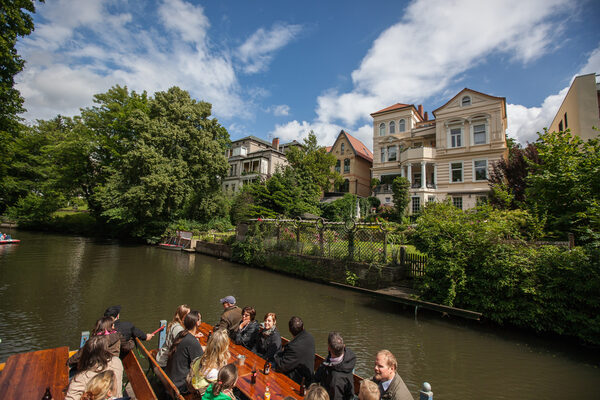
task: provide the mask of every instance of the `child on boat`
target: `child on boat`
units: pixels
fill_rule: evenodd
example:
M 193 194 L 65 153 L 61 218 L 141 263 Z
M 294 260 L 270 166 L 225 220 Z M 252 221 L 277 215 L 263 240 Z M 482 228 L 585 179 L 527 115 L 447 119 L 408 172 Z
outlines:
M 238 374 L 237 367 L 233 364 L 227 364 L 219 370 L 219 371 L 216 383 L 209 385 L 206 391 L 202 397 L 202 400 L 237 400 L 233 392 L 233 389 L 237 382 Z

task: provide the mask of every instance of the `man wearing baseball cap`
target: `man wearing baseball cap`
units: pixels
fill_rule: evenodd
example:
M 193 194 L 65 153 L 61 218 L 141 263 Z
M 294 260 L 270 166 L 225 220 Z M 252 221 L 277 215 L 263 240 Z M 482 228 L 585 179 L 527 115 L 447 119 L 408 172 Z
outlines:
M 137 337 L 141 340 L 150 340 L 154 335 L 145 333 L 128 321 L 119 320 L 121 308 L 120 304 L 115 306 L 112 306 L 106 309 L 104 315 L 106 317 L 112 317 L 114 320 L 114 326 L 121 337 L 121 350 L 120 354 L 121 358 L 125 356 L 127 352 L 133 349 L 135 345 L 134 337 Z
M 219 329 L 227 329 L 230 338 L 235 338 L 236 333 L 239 328 L 239 325 L 242 319 L 242 311 L 236 304 L 236 298 L 230 295 L 219 300 L 223 306 L 224 310 L 222 314 L 219 323 L 215 327 L 215 331 Z

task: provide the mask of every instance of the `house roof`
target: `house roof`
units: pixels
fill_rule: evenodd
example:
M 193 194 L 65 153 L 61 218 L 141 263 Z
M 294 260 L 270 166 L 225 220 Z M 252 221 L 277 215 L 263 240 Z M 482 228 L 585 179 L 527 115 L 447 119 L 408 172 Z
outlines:
M 232 144 L 246 140 L 253 140 L 260 143 L 264 144 L 268 146 L 272 146 L 272 143 L 269 142 L 255 136 L 251 135 L 236 140 L 231 142 Z
M 333 145 L 326 148 L 329 153 L 333 148 L 341 135 L 345 135 L 357 156 L 361 157 L 370 162 L 373 162 L 373 155 L 371 151 L 358 139 L 354 137 L 345 131 L 341 130 Z
M 326 151 L 329 152 L 330 152 L 333 147 L 334 146 L 326 146 Z
M 370 114 L 372 116 L 382 113 L 392 111 L 410 107 L 414 107 L 414 105 L 409 104 L 397 103 L 393 105 L 375 112 Z
M 504 105 L 504 111 L 506 115 L 506 98 L 504 97 L 498 97 L 490 95 L 467 88 L 465 88 L 444 104 L 435 110 L 431 111 L 435 117 L 435 113 L 446 106 L 457 98 L 462 94 L 467 91 L 493 99 L 502 100 Z

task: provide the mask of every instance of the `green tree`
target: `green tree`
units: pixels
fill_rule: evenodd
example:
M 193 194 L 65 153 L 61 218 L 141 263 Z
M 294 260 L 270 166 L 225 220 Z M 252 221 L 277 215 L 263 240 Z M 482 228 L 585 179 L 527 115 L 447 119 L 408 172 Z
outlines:
M 598 216 L 600 200 L 600 142 L 598 138 L 585 141 L 569 132 L 551 132 L 545 131 L 539 138 L 536 143 L 541 163 L 530 163 L 533 170 L 526 178 L 527 187 L 526 192 L 528 206 L 531 210 L 547 216 L 547 228 L 557 236 L 564 237 L 567 232 L 575 232 L 592 240 L 600 231 Z
M 410 202 L 410 183 L 407 178 L 401 177 L 396 177 L 392 183 L 392 192 L 394 204 L 394 208 L 397 222 L 401 222 L 405 216 L 407 212 L 408 206 Z

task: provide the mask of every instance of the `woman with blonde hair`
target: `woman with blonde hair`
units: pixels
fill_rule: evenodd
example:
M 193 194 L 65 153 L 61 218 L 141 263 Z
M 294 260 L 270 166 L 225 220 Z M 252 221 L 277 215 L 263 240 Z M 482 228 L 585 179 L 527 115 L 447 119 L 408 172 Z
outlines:
M 217 381 L 219 370 L 227 364 L 230 357 L 229 346 L 229 338 L 227 330 L 222 329 L 215 332 L 209 339 L 203 355 L 199 358 L 193 361 L 187 379 L 189 390 L 198 394 L 203 394 L 207 387 L 212 383 Z
M 116 393 L 116 380 L 114 372 L 110 370 L 106 370 L 94 376 L 87 384 L 84 392 L 80 400 L 101 400 L 112 399 Z
M 327 392 L 323 387 L 315 383 L 311 384 L 306 392 L 304 400 L 330 400 L 329 394 Z
M 190 308 L 184 304 L 177 307 L 176 311 L 172 320 L 167 326 L 166 331 L 166 339 L 162 347 L 158 351 L 156 357 L 157 362 L 163 369 L 166 367 L 168 359 L 169 351 L 175 338 L 181 332 L 185 330 L 183 322 L 186 316 L 190 312 Z
M 380 396 L 381 396 L 378 385 L 372 381 L 367 379 L 363 379 L 360 384 L 360 387 L 358 397 L 359 400 L 379 400 Z

